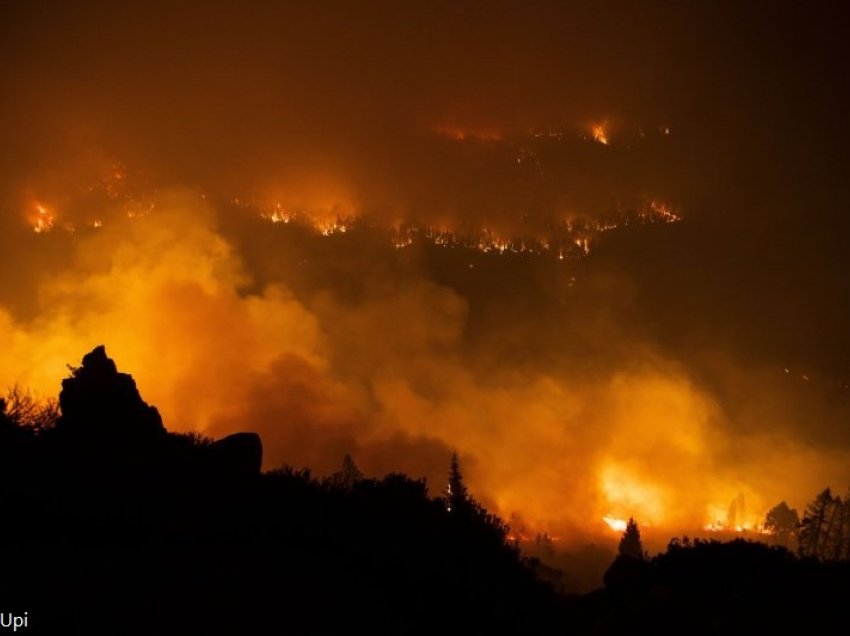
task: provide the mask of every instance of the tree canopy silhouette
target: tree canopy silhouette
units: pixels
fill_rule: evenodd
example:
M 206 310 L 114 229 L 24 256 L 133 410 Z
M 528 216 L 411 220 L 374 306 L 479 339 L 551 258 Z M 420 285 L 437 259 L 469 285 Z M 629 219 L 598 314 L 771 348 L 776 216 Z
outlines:
M 764 528 L 773 534 L 777 541 L 783 545 L 787 545 L 790 539 L 796 536 L 800 522 L 799 516 L 797 510 L 789 507 L 784 500 L 771 509 L 766 515 L 764 522 Z
M 56 426 L 31 426 L 34 411 L 18 392 L 0 408 L 0 499 L 14 511 L 0 527 L 0 598 L 14 607 L 31 607 L 45 633 L 169 634 L 202 633 L 337 633 L 354 630 L 372 633 L 432 633 L 444 628 L 443 618 L 431 609 L 442 604 L 455 615 L 457 628 L 468 633 L 501 629 L 539 633 L 560 613 L 554 596 L 504 539 L 504 524 L 471 499 L 455 461 L 455 509 L 450 513 L 443 498 L 429 498 L 426 482 L 398 474 L 368 480 L 347 455 L 340 472 L 325 481 L 289 468 L 262 473 L 262 443 L 256 434 L 243 431 L 215 441 L 200 435 L 168 433 L 156 409 L 142 399 L 131 376 L 120 371 L 101 345 L 90 352 L 63 382 Z M 83 624 L 79 607 L 98 605 L 98 626 Z
M 345 453 L 341 468 L 330 476 L 329 481 L 331 484 L 337 487 L 350 490 L 355 484 L 363 479 L 364 475 L 357 466 L 349 453 Z
M 826 488 L 808 505 L 799 526 L 798 537 L 798 550 L 800 555 L 827 561 L 850 560 L 850 502 L 832 494 L 831 488 Z
M 627 557 L 639 560 L 643 560 L 645 556 L 644 550 L 641 542 L 640 533 L 637 523 L 630 517 L 627 523 L 627 526 L 620 540 L 618 547 L 618 554 Z
M 451 456 L 448 482 L 446 492 L 446 505 L 449 512 L 453 511 L 457 514 L 468 512 L 471 507 L 471 501 L 460 468 L 459 458 L 456 452 Z

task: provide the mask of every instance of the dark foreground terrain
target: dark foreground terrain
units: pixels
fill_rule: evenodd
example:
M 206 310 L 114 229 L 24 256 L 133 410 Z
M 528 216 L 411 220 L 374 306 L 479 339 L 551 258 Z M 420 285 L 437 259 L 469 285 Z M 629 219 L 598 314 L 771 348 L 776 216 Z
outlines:
M 349 457 L 340 472 L 322 481 L 288 469 L 261 473 L 262 445 L 256 434 L 241 433 L 217 441 L 166 432 L 156 409 L 143 402 L 130 375 L 120 373 L 100 346 L 63 383 L 58 418 L 26 418 L 16 405 L 3 403 L 0 418 L 0 496 L 3 506 L 0 547 L 0 632 L 13 631 L 2 623 L 26 612 L 27 624 L 19 633 L 76 634 L 407 634 L 411 633 L 516 634 L 801 634 L 846 632 L 850 571 L 846 565 L 799 559 L 784 549 L 746 542 L 676 542 L 652 560 L 621 554 L 606 573 L 605 588 L 585 596 L 562 596 L 536 577 L 534 561 L 526 560 L 506 538 L 507 527 L 468 496 L 455 463 L 450 496 L 431 499 L 424 483 L 395 473 L 378 480 L 363 478 Z

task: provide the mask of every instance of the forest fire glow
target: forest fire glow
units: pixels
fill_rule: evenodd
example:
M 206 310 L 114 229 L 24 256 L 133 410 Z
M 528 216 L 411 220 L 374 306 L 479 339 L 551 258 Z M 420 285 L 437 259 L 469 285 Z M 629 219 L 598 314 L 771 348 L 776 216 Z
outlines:
M 55 214 L 44 205 L 37 202 L 33 204 L 34 213 L 31 217 L 31 225 L 34 232 L 38 234 L 48 232 L 53 229 L 56 221 Z
M 702 526 L 703 531 L 715 534 L 728 534 L 771 535 L 770 531 L 764 524 L 767 511 L 759 509 L 755 512 L 746 507 L 743 495 L 739 493 L 731 502 L 727 508 L 716 504 L 709 507 L 708 517 L 709 522 Z
M 94 339 L 108 341 L 111 350 L 138 379 L 146 398 L 158 406 L 168 421 L 190 429 L 227 433 L 250 421 L 256 426 L 285 420 L 293 409 L 320 432 L 308 443 L 284 427 L 263 428 L 270 462 L 299 461 L 327 471 L 335 465 L 332 449 L 359 427 L 375 426 L 375 432 L 358 438 L 357 458 L 369 471 L 397 468 L 396 436 L 427 440 L 438 448 L 483 448 L 513 473 L 486 468 L 470 470 L 470 482 L 505 517 L 520 511 L 534 527 L 587 528 L 587 518 L 602 518 L 608 531 L 619 532 L 629 514 L 644 525 L 666 528 L 704 527 L 704 532 L 718 532 L 722 525 L 706 524 L 704 500 L 685 493 L 702 481 L 697 458 L 712 451 L 699 422 L 708 416 L 704 397 L 676 372 L 642 372 L 572 388 L 568 367 L 532 374 L 532 381 L 491 387 L 487 374 L 467 366 L 457 334 L 462 332 L 464 305 L 451 289 L 427 286 L 393 301 L 377 295 L 355 305 L 327 290 L 318 305 L 294 296 L 284 286 L 295 277 L 244 293 L 245 265 L 230 239 L 217 229 L 216 210 L 204 195 L 184 191 L 140 198 L 151 215 L 96 218 L 99 232 L 78 238 L 79 269 L 62 277 L 41 281 L 39 295 L 53 300 L 37 323 L 4 322 L 16 359 L 35 356 L 28 375 L 18 377 L 10 367 L 0 375 L 0 382 L 19 382 L 49 396 L 65 365 Z M 334 205 L 315 215 L 278 204 L 265 208 L 239 201 L 234 206 L 283 230 L 270 236 L 282 246 L 291 245 L 306 228 L 321 242 L 334 235 L 354 246 L 364 237 L 386 237 L 387 252 L 370 251 L 373 259 L 387 259 L 396 250 L 424 243 L 455 253 L 490 254 L 496 260 L 513 253 L 574 259 L 590 257 L 590 236 L 629 227 L 629 223 L 671 223 L 681 217 L 656 199 L 619 223 L 573 215 L 548 237 L 512 239 L 487 227 L 476 233 L 458 231 L 449 224 L 424 226 L 396 221 L 389 225 L 362 215 L 334 216 Z M 563 508 L 558 483 L 546 470 L 533 470 L 515 458 L 515 440 L 492 441 L 480 421 L 502 427 L 532 417 L 522 442 L 553 466 L 594 449 L 586 458 L 568 463 L 588 483 L 586 501 L 573 512 L 551 514 Z M 598 400 L 594 421 L 611 435 L 608 441 L 576 438 L 577 417 Z M 216 372 L 199 378 L 194 370 L 221 333 L 231 334 L 234 345 L 217 353 Z M 755 529 L 759 520 L 743 516 L 743 504 L 736 504 L 736 520 L 721 527 Z M 254 390 L 244 377 L 257 377 L 282 403 L 266 408 L 267 393 Z M 321 406 L 304 406 L 293 392 L 304 382 Z M 413 452 L 411 465 L 437 480 L 443 465 L 432 461 L 422 468 Z M 431 373 L 451 378 L 450 387 L 430 396 Z M 670 473 L 662 466 L 648 469 L 655 453 L 666 452 Z M 446 359 L 427 350 L 433 340 L 453 353 Z M 168 351 L 173 358 L 166 374 L 157 358 L 156 351 Z M 78 303 L 82 293 L 100 309 L 91 312 Z M 92 250 L 103 257 L 99 264 L 89 264 L 84 255 Z M 330 374 L 331 360 L 346 370 L 345 374 Z M 373 362 L 396 370 L 389 378 Z M 661 423 L 671 417 L 678 424 L 667 430 Z M 565 289 L 574 289 L 573 274 L 564 281 Z M 197 323 L 198 310 L 205 316 L 203 329 Z M 534 404 L 533 418 L 522 405 Z M 363 399 L 364 385 L 374 397 Z M 594 464 L 597 453 L 608 456 Z M 356 343 L 372 343 L 361 351 Z M 346 413 L 357 413 L 353 424 Z
M 661 520 L 665 519 L 665 510 L 663 504 L 664 497 L 660 485 L 636 478 L 623 467 L 615 463 L 611 463 L 603 469 L 601 476 L 601 487 L 605 497 L 609 504 L 618 508 L 636 511 L 631 515 L 641 519 L 646 523 L 656 524 Z
M 298 223 L 310 227 L 319 234 L 325 237 L 357 230 L 385 232 L 389 237 L 389 243 L 396 249 L 402 249 L 413 245 L 420 240 L 436 246 L 478 250 L 483 253 L 507 254 L 553 254 L 558 260 L 587 257 L 591 252 L 592 236 L 615 230 L 633 224 L 676 223 L 683 217 L 674 211 L 671 205 L 655 200 L 651 200 L 633 213 L 623 213 L 618 220 L 609 219 L 601 222 L 590 219 L 569 219 L 561 226 L 549 230 L 549 236 L 539 237 L 513 237 L 488 228 L 454 228 L 447 225 L 422 225 L 412 222 L 394 222 L 387 227 L 370 221 L 353 212 L 345 217 L 312 213 L 306 210 L 295 212 L 289 211 L 278 204 L 269 209 L 259 209 L 258 216 L 274 224 Z M 237 199 L 236 204 L 248 208 L 259 207 L 246 204 Z
M 608 526 L 612 530 L 616 532 L 624 532 L 627 526 L 627 522 L 625 519 L 621 519 L 608 516 L 604 516 L 603 520 Z
M 723 522 L 716 521 L 711 523 L 705 524 L 702 529 L 707 532 L 715 534 L 721 533 L 728 534 L 752 534 L 770 536 L 772 533 L 759 524 L 742 524 L 730 526 Z
M 3 613 L 56 633 L 149 633 L 187 629 L 202 633 L 576 633 L 829 633 L 850 622 L 841 603 L 850 587 L 850 190 L 847 165 L 850 60 L 841 3 L 577 2 L 181 2 L 0 2 L 0 467 Z
M 540 19 L 518 2 L 515 20 L 461 8 L 453 19 L 434 11 L 412 35 L 400 13 L 299 10 L 239 21 L 218 5 L 198 16 L 174 6 L 192 28 L 157 37 L 156 11 L 143 36 L 129 33 L 144 21 L 118 19 L 119 2 L 78 16 L 73 10 L 38 12 L 17 3 L 1 61 L 9 89 L 0 104 L 5 124 L 0 229 L 4 257 L 0 295 L 1 387 L 18 384 L 55 397 L 66 368 L 101 343 L 172 429 L 220 435 L 255 429 L 264 437 L 266 469 L 288 464 L 328 475 L 348 453 L 369 476 L 399 471 L 440 484 L 453 451 L 464 461 L 471 492 L 491 511 L 576 541 L 620 531 L 626 518 L 667 531 L 757 531 L 768 509 L 784 499 L 797 508 L 826 483 L 838 488 L 850 479 L 847 372 L 846 250 L 840 250 L 846 179 L 815 158 L 839 156 L 833 137 L 812 133 L 826 115 L 800 128 L 800 113 L 774 98 L 776 77 L 717 67 L 718 81 L 697 79 L 693 71 L 717 63 L 699 46 L 687 60 L 647 43 L 666 43 L 659 21 L 647 20 L 638 37 L 617 39 L 612 31 L 630 20 L 595 20 L 583 37 L 563 38 L 562 21 Z M 632 51 L 640 63 L 623 65 L 623 50 Z M 799 94 L 810 94 L 812 79 L 805 77 Z M 253 37 L 238 44 L 241 27 Z M 811 135 L 814 148 L 796 145 Z
M 591 135 L 593 140 L 600 144 L 605 145 L 609 145 L 609 140 L 605 125 L 603 124 L 594 124 L 591 128 Z

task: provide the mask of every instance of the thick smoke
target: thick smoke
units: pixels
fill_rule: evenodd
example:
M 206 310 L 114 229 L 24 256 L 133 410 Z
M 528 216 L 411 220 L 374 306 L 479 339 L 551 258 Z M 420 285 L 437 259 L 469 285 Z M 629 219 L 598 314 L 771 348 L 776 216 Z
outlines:
M 781 498 L 798 507 L 826 484 L 842 490 L 848 480 L 848 387 L 847 183 L 845 105 L 833 79 L 847 74 L 835 17 L 769 5 L 764 10 L 655 6 L 568 10 L 559 3 L 404 6 L 397 3 L 319 7 L 177 8 L 150 2 L 136 12 L 111 3 L 4 5 L 0 46 L 0 140 L 2 144 L 0 307 L 1 385 L 28 385 L 45 397 L 55 395 L 67 365 L 101 342 L 172 428 L 219 435 L 248 428 L 264 435 L 267 469 L 284 462 L 328 473 L 350 452 L 368 474 L 402 471 L 428 477 L 432 492 L 441 489 L 451 452 L 458 449 L 473 493 L 507 518 L 515 512 L 532 528 L 574 539 L 610 532 L 601 519 L 633 516 L 659 536 L 724 519 L 731 501 L 743 494 L 750 524 Z M 566 224 L 620 227 L 593 235 L 588 258 L 559 262 L 555 254 L 500 254 L 420 242 L 395 250 L 390 237 L 403 224 L 542 242 L 554 239 Z M 651 201 L 675 210 L 679 223 L 636 223 Z M 323 237 L 316 229 L 355 216 L 354 230 Z M 273 212 L 295 216 L 290 224 L 262 220 Z
M 357 272 L 357 236 L 351 237 L 353 259 L 342 241 L 313 268 L 259 282 L 223 231 L 217 210 L 194 191 L 159 194 L 149 217 L 119 221 L 74 238 L 69 260 L 58 274 L 41 279 L 33 292 L 39 305 L 29 321 L 4 313 L 2 338 L 8 345 L 0 382 L 30 385 L 45 395 L 54 394 L 65 365 L 100 341 L 136 378 L 145 398 L 158 406 L 171 429 L 204 431 L 217 436 L 244 429 L 258 430 L 265 440 L 267 469 L 286 463 L 331 473 L 346 452 L 354 455 L 368 474 L 399 470 L 428 477 L 433 490 L 441 487 L 449 454 L 459 449 L 474 493 L 503 515 L 519 514 L 530 525 L 574 538 L 604 531 L 601 518 L 634 515 L 664 530 L 699 526 L 743 491 L 755 515 L 779 498 L 804 497 L 823 484 L 843 479 L 844 449 L 828 451 L 795 431 L 806 418 L 764 419 L 746 412 L 745 401 L 733 418 L 718 401 L 729 395 L 699 383 L 692 372 L 631 332 L 616 314 L 630 311 L 625 283 L 610 275 L 589 278 L 589 290 L 572 292 L 570 306 L 553 311 L 540 288 L 525 291 L 540 310 L 533 320 L 523 316 L 502 317 L 508 303 L 478 306 L 476 296 L 436 282 L 425 253 L 402 268 L 391 266 L 403 256 L 384 243 L 370 246 L 369 261 Z M 538 358 L 531 353 L 541 330 L 551 346 L 571 353 Z M 280 251 L 301 239 L 282 229 L 275 238 Z M 312 278 L 296 295 L 286 279 Z M 488 254 L 476 264 L 485 269 L 503 257 Z M 345 267 L 346 281 L 324 274 Z M 482 326 L 473 333 L 468 330 L 473 318 Z M 776 403 L 763 389 L 760 398 Z M 528 350 L 511 351 L 526 342 Z

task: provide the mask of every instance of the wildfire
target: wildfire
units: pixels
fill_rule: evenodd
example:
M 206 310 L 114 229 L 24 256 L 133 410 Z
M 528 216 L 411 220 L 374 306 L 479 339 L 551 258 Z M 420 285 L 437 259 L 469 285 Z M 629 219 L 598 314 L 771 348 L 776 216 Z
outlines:
M 719 505 L 713 505 L 709 507 L 708 518 L 712 520 L 703 526 L 703 530 L 712 533 L 725 533 L 771 535 L 769 530 L 765 528 L 761 520 L 765 515 L 753 515 L 746 506 L 744 495 L 740 492 L 731 502 L 727 510 Z
M 660 221 L 666 223 L 674 223 L 680 221 L 682 217 L 678 214 L 668 205 L 660 201 L 652 200 L 649 204 L 649 209 L 648 220 L 653 221 Z
M 56 221 L 55 214 L 39 202 L 34 203 L 35 215 L 31 222 L 32 227 L 34 232 L 39 234 L 47 232 L 53 229 Z
M 592 125 L 591 130 L 591 135 L 593 140 L 603 145 L 609 145 L 609 139 L 605 127 L 604 123 Z
M 703 526 L 703 530 L 714 533 L 758 534 L 761 535 L 769 535 L 772 533 L 759 523 L 749 523 L 739 524 L 731 526 L 724 522 L 719 520 L 714 521 Z
M 276 204 L 272 210 L 264 211 L 260 211 L 260 217 L 276 224 L 281 223 L 288 224 L 296 218 L 296 213 L 285 210 L 280 204 Z
M 337 233 L 346 233 L 353 222 L 338 218 L 333 220 L 324 222 L 315 223 L 314 226 L 321 235 L 326 237 Z
M 590 249 L 589 240 L 586 238 L 578 238 L 574 240 L 575 245 L 580 248 L 585 255 L 587 255 L 590 253 Z
M 627 527 L 627 521 L 624 519 L 616 518 L 609 516 L 605 516 L 602 520 L 608 525 L 611 530 L 618 532 L 624 532 Z
M 313 209 L 293 209 L 277 203 L 269 207 L 235 198 L 230 203 L 250 212 L 271 223 L 284 225 L 297 224 L 310 228 L 323 237 L 347 233 L 364 228 L 387 232 L 389 244 L 396 249 L 403 249 L 421 242 L 444 248 L 457 248 L 475 250 L 486 254 L 505 255 L 513 254 L 548 255 L 559 261 L 578 259 L 588 256 L 596 235 L 633 224 L 674 223 L 682 218 L 669 204 L 653 199 L 635 209 L 613 212 L 611 217 L 601 220 L 570 215 L 564 222 L 550 224 L 546 236 L 509 236 L 489 227 L 477 228 L 472 227 L 456 228 L 445 225 L 419 225 L 408 222 L 398 222 L 389 228 L 369 222 L 360 217 L 352 207 L 335 205 Z M 57 221 L 55 212 L 40 202 L 35 202 L 28 221 L 34 232 L 41 234 L 55 229 Z M 132 219 L 144 217 L 153 211 L 154 205 L 139 197 L 127 198 L 122 207 L 126 217 Z M 85 224 L 97 230 L 108 223 L 109 219 L 94 219 Z M 60 226 L 71 233 L 75 228 L 71 223 Z
M 656 524 L 666 518 L 667 509 L 663 490 L 661 486 L 637 475 L 623 466 L 615 463 L 610 463 L 600 471 L 600 487 L 611 510 L 622 512 L 627 510 L 633 512 L 636 518 L 640 518 L 643 525 L 650 524 Z M 609 515 L 604 520 L 613 528 L 607 519 L 617 520 L 621 518 Z
M 635 224 L 673 223 L 683 218 L 671 205 L 654 198 L 613 209 L 602 219 L 570 213 L 564 221 L 557 220 L 559 212 L 531 223 L 525 235 L 508 234 L 503 228 L 422 224 L 401 220 L 390 226 L 362 217 L 354 206 L 342 196 L 317 198 L 316 205 L 278 200 L 270 205 L 254 200 L 231 198 L 230 203 L 273 224 L 290 225 L 294 224 L 311 229 L 323 237 L 363 230 L 386 233 L 389 245 L 396 249 L 404 249 L 420 243 L 446 248 L 468 249 L 495 255 L 550 255 L 556 261 L 580 259 L 589 255 L 593 244 L 599 234 Z M 126 168 L 119 164 L 113 167 L 106 178 L 94 181 L 87 190 L 120 202 L 119 208 L 128 219 L 144 218 L 153 211 L 155 205 L 136 189 L 129 190 Z M 77 228 L 69 221 L 58 225 L 56 212 L 36 200 L 28 217 L 29 224 L 36 233 L 46 233 L 59 227 L 70 233 Z M 459 137 L 493 141 L 500 138 L 500 133 L 476 129 L 475 133 L 458 132 Z M 604 122 L 592 127 L 594 139 L 601 143 L 608 144 Z M 86 220 L 82 226 L 97 229 L 110 224 L 111 217 Z
M 384 230 L 388 235 L 389 244 L 396 249 L 404 249 L 421 242 L 444 248 L 463 248 L 497 255 L 512 254 L 551 255 L 559 261 L 587 257 L 590 253 L 595 235 L 636 224 L 671 223 L 679 221 L 682 217 L 667 204 L 654 199 L 634 210 L 616 211 L 614 217 L 602 220 L 570 216 L 561 224 L 551 225 L 547 236 L 513 237 L 490 228 L 456 228 L 446 225 L 420 225 L 410 222 L 397 222 Z M 318 234 L 326 237 L 336 234 L 344 234 L 365 228 L 382 231 L 383 226 L 368 222 L 354 212 L 329 214 L 327 210 L 321 211 L 300 210 L 296 212 L 278 205 L 258 211 L 259 217 L 274 224 L 298 224 L 311 228 Z M 232 203 L 247 209 L 255 209 L 259 206 L 234 199 Z

